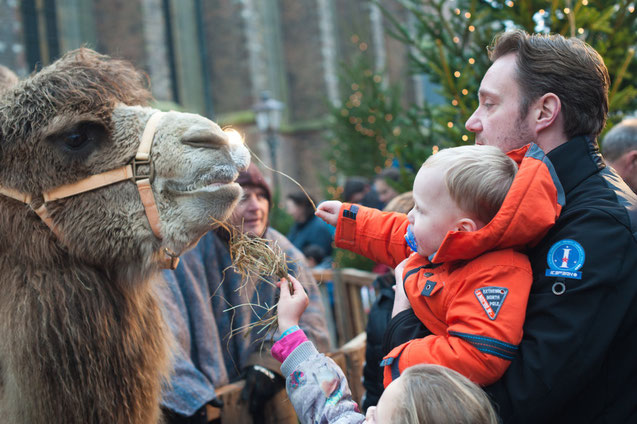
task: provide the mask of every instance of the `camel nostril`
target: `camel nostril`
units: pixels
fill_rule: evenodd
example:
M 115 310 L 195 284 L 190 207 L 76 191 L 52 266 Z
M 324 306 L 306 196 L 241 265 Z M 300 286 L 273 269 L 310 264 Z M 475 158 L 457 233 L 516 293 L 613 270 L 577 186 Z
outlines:
M 184 144 L 190 145 L 194 147 L 207 148 L 216 148 L 228 145 L 228 136 L 220 131 L 216 131 L 210 127 L 192 127 L 183 134 L 180 141 Z

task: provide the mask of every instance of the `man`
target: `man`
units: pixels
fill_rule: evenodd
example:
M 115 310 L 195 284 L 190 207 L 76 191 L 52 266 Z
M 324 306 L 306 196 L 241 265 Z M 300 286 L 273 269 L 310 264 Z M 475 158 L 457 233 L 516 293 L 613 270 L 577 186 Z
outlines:
M 617 172 L 628 185 L 633 192 L 637 193 L 637 118 L 625 120 L 611 129 L 606 135 L 602 143 L 604 155 L 607 164 L 614 168 Z
M 383 206 L 387 204 L 395 197 L 399 194 L 391 185 L 390 181 L 396 183 L 400 181 L 400 173 L 399 169 L 391 167 L 393 168 L 386 168 L 376 175 L 373 182 L 374 188 L 378 196 L 379 201 L 381 202 Z
M 489 53 L 493 63 L 483 78 L 479 92 L 479 106 L 466 123 L 466 128 L 476 134 L 476 143 L 495 145 L 507 152 L 532 141 L 546 152 L 565 195 L 565 206 L 556 224 L 539 244 L 529 249 L 534 281 L 528 303 L 523 339 L 516 357 L 502 379 L 486 389 L 497 405 L 505 423 L 637 423 L 637 198 L 605 164 L 597 148 L 596 138 L 604 126 L 608 110 L 608 73 L 602 59 L 596 51 L 578 39 L 559 36 L 529 35 L 521 31 L 510 31 L 497 37 Z
M 230 334 L 235 331 L 258 321 L 264 313 L 263 309 L 253 305 L 273 306 L 276 302 L 275 278 L 260 279 L 256 277 L 247 279 L 233 271 L 229 248 L 229 232 L 220 228 L 206 234 L 193 250 L 183 255 L 177 270 L 164 272 L 168 290 L 163 290 L 165 317 L 177 341 L 175 352 L 174 371 L 169 385 L 165 388 L 163 403 L 168 423 L 206 423 L 205 404 L 216 402 L 215 389 L 243 377 L 246 382 L 242 397 L 255 423 L 296 423 L 296 417 L 284 394 L 285 381 L 280 374 L 280 364 L 269 354 L 271 346 L 280 334 L 267 334 L 256 327 L 246 333 Z M 310 298 L 310 304 L 299 325 L 323 353 L 329 350 L 328 334 L 322 302 L 318 288 L 300 252 L 282 235 L 267 225 L 271 200 L 270 189 L 256 166 L 252 163 L 248 169 L 240 174 L 237 181 L 244 188 L 244 194 L 228 222 L 235 230 L 255 236 L 259 236 L 279 245 L 289 258 L 290 272 L 302 281 Z

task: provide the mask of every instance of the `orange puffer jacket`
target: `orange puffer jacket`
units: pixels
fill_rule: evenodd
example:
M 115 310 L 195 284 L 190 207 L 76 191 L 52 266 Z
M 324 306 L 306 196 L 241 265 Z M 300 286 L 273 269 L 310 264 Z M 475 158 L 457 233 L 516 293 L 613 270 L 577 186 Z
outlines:
M 406 215 L 379 211 L 350 204 L 344 204 L 339 214 L 335 240 L 337 247 L 348 249 L 393 267 L 409 256 L 403 275 L 405 291 L 415 314 L 433 334 L 420 339 L 414 339 L 395 348 L 383 359 L 385 387 L 409 366 L 422 363 L 439 364 L 456 370 L 480 385 L 487 385 L 499 379 L 516 353 L 521 339 L 526 306 L 532 280 L 531 266 L 527 257 L 521 252 L 538 242 L 555 222 L 564 203 L 564 194 L 550 162 L 538 146 L 531 144 L 508 154 L 519 164 L 519 170 L 500 210 L 486 226 L 475 232 L 449 232 L 436 253 L 429 259 L 412 252 L 404 238 L 408 223 Z

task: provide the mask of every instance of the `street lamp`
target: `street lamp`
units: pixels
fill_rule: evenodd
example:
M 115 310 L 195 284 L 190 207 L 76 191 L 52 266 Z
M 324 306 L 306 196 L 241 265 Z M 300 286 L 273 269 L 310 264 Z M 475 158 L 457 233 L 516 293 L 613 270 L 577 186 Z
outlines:
M 284 107 L 283 103 L 270 97 L 270 94 L 267 90 L 260 93 L 260 101 L 254 105 L 253 109 L 256 116 L 256 123 L 258 128 L 265 137 L 270 151 L 271 161 L 271 166 L 273 170 L 273 184 L 276 192 L 278 193 L 279 189 L 277 172 L 276 153 L 278 145 L 278 138 L 277 133 L 280 127 L 281 121 L 282 111 Z

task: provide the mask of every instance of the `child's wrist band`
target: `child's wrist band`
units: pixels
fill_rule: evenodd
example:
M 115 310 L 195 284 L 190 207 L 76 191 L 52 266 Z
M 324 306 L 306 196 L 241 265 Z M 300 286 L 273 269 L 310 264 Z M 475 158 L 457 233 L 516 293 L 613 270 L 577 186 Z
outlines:
M 284 338 L 286 336 L 298 330 L 300 330 L 300 328 L 298 325 L 294 325 L 282 333 L 278 340 L 280 340 Z

